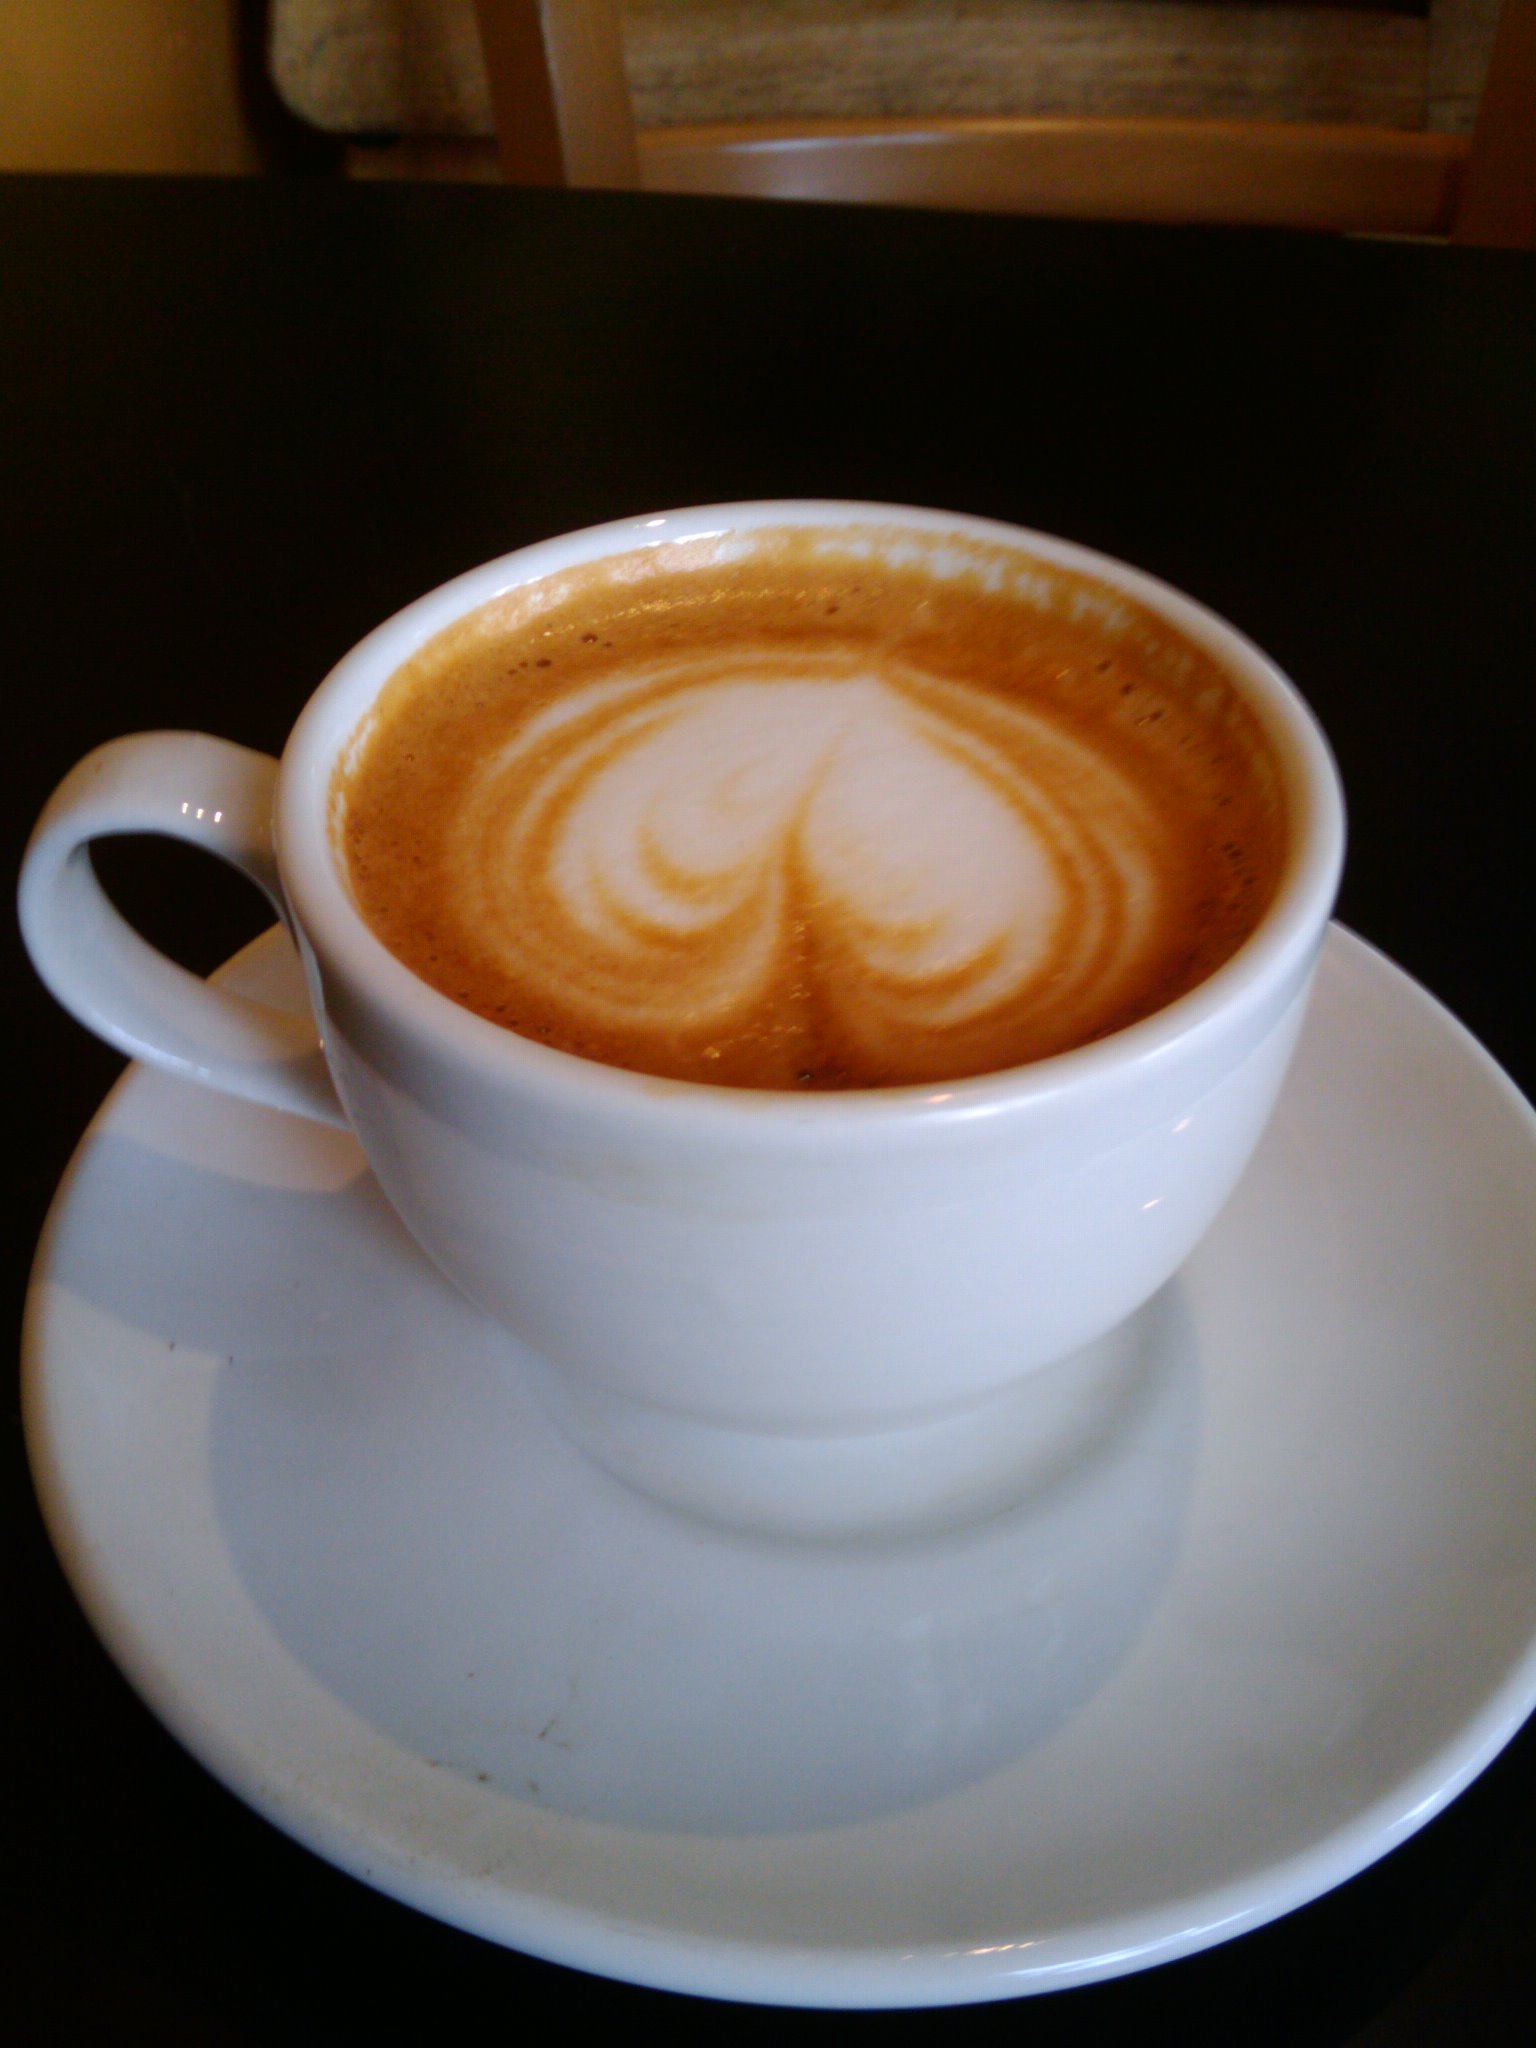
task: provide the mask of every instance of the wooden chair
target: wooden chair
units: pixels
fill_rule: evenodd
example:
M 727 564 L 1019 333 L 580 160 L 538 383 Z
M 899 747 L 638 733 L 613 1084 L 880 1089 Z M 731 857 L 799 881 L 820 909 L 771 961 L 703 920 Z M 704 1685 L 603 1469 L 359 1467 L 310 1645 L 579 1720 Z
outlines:
M 1050 118 L 812 122 L 636 131 L 625 77 L 618 0 L 476 0 L 504 173 L 510 181 L 813 199 L 848 199 L 1080 217 L 1270 225 L 1443 236 L 1480 244 L 1536 247 L 1536 0 L 1505 0 L 1473 137 L 1363 127 L 1184 119 Z

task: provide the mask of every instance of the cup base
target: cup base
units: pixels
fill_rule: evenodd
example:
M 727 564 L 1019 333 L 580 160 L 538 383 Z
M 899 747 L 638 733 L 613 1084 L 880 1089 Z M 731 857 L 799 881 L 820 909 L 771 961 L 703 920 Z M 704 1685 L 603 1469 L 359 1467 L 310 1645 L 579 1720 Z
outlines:
M 884 1539 L 937 1535 L 1017 1508 L 1065 1476 L 1108 1434 L 1156 1358 L 1156 1300 L 1103 1337 L 972 1404 L 897 1428 L 830 1434 L 735 1429 L 629 1400 L 531 1360 L 541 1397 L 558 1426 L 604 1470 L 641 1494 L 716 1526 L 759 1535 L 807 1540 Z

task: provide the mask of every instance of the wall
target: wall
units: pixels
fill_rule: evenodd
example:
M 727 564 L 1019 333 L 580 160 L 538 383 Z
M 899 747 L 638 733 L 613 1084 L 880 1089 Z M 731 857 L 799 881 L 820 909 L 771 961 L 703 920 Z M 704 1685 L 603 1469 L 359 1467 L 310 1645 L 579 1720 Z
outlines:
M 237 172 L 259 169 L 262 162 L 240 97 L 240 0 L 0 0 L 0 169 Z

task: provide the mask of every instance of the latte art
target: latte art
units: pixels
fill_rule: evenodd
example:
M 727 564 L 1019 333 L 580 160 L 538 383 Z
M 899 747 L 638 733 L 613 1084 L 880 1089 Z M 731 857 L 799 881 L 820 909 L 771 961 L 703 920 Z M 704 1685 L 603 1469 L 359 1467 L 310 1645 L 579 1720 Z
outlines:
M 1273 892 L 1286 844 L 1278 775 L 1256 721 L 1215 663 L 1162 622 L 1099 584 L 999 547 L 918 543 L 872 531 L 779 530 L 620 555 L 512 593 L 452 627 L 392 678 L 332 789 L 332 825 L 358 908 L 384 944 L 433 987 L 492 1021 L 568 1052 L 656 1075 L 759 1088 L 851 1088 L 958 1079 L 1066 1051 L 1145 1016 L 1194 986 L 1242 944 Z
M 595 1034 L 618 1029 L 700 1041 L 701 1054 L 768 1002 L 828 1013 L 868 1059 L 894 1063 L 915 1031 L 927 1037 L 924 1064 L 990 1063 L 1025 1007 L 1036 1017 L 1077 1009 L 1087 984 L 1111 1007 L 1156 933 L 1160 847 L 1156 812 L 1080 737 L 1023 708 L 991 703 L 977 691 L 915 673 L 806 658 L 794 665 L 769 651 L 598 682 L 540 718 L 471 779 L 450 856 L 472 891 L 470 917 L 487 951 L 510 976 L 558 985 L 563 1004 Z

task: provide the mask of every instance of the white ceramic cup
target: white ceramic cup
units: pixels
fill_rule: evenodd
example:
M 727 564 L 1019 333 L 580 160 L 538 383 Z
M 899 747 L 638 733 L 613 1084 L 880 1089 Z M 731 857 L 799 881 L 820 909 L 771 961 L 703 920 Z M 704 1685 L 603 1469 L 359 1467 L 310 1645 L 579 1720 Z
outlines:
M 1327 745 L 1291 685 L 1249 642 L 1202 607 L 1136 570 L 1058 540 L 961 516 L 846 503 L 769 502 L 698 509 L 602 526 L 524 549 L 452 581 L 384 623 L 338 664 L 301 715 L 281 762 L 198 734 L 145 734 L 101 747 L 68 775 L 40 818 L 21 874 L 21 927 L 39 973 L 67 1009 L 129 1054 L 273 1107 L 350 1124 L 385 1192 L 427 1254 L 517 1340 L 508 1355 L 536 1376 L 562 1425 L 613 1473 L 672 1503 L 732 1522 L 811 1534 L 930 1527 L 999 1508 L 1079 1440 L 1124 1367 L 1114 1334 L 1175 1273 L 1228 1198 L 1271 1112 L 1294 1044 L 1341 868 L 1344 812 Z M 530 1043 L 458 1006 L 420 981 L 384 948 L 354 909 L 328 826 L 328 795 L 338 758 L 391 674 L 447 624 L 509 589 L 612 553 L 764 525 L 920 527 L 1007 545 L 1126 592 L 1215 656 L 1261 721 L 1281 770 L 1293 827 L 1277 895 L 1253 934 L 1217 973 L 1157 1014 L 1092 1045 L 1006 1072 L 950 1084 L 803 1097 L 643 1078 Z M 188 976 L 130 930 L 97 887 L 87 849 L 99 835 L 163 833 L 203 844 L 249 874 L 270 897 L 301 953 L 315 1026 L 284 1017 Z

